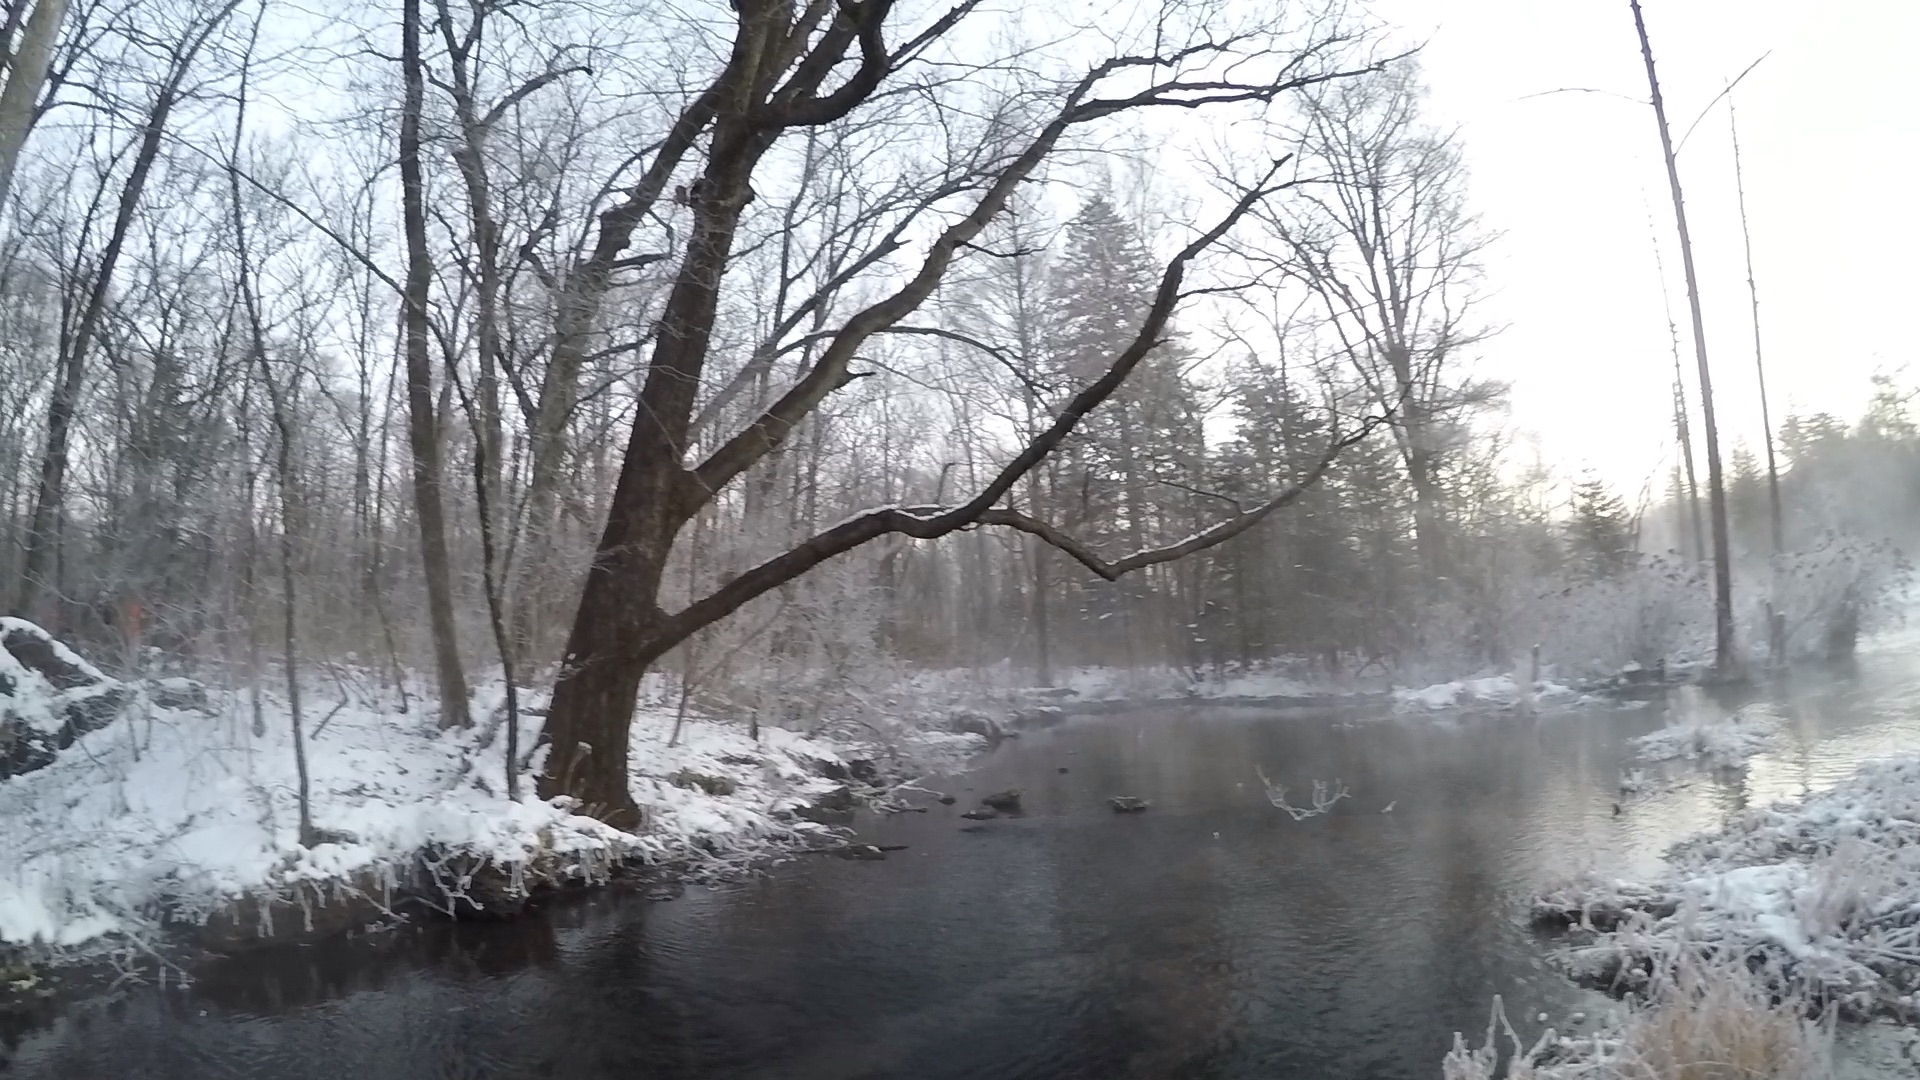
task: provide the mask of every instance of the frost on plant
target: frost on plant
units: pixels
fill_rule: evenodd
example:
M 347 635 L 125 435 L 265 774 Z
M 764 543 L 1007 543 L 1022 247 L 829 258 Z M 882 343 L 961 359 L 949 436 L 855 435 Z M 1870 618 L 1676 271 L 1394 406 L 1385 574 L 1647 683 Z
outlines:
M 1287 813 L 1292 820 L 1299 821 L 1329 813 L 1337 801 L 1351 797 L 1347 787 L 1336 778 L 1329 787 L 1328 782 L 1316 779 L 1312 783 L 1311 801 L 1305 806 L 1295 806 L 1288 802 L 1285 787 L 1276 784 L 1266 776 L 1263 769 L 1256 765 L 1256 772 L 1271 804 Z

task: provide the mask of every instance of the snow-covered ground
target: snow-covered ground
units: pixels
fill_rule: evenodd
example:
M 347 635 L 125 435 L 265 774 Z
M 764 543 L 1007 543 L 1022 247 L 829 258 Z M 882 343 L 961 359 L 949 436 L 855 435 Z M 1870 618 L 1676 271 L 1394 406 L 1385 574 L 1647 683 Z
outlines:
M 1668 869 L 1649 882 L 1583 879 L 1548 891 L 1535 898 L 1535 913 L 1542 921 L 1571 923 L 1575 941 L 1565 956 L 1574 973 L 1590 980 L 1626 979 L 1628 985 L 1690 953 L 1739 958 L 1778 973 L 1779 980 L 1857 1016 L 1877 1014 L 1920 1020 L 1920 756 L 1868 763 L 1834 789 L 1795 802 L 1749 811 L 1725 827 L 1681 843 L 1668 855 Z
M 508 868 L 537 860 L 557 875 L 592 878 L 616 861 L 722 860 L 817 844 L 829 831 L 791 814 L 839 785 L 821 775 L 821 763 L 842 763 L 851 750 L 771 727 L 755 743 L 743 726 L 690 717 L 676 746 L 667 746 L 674 716 L 644 707 L 635 718 L 630 768 L 634 795 L 646 814 L 645 828 L 633 836 L 534 797 L 532 767 L 523 769 L 519 800 L 506 798 L 497 686 L 476 694 L 475 716 L 496 718 L 468 730 L 440 731 L 372 695 L 309 690 L 305 707 L 313 823 L 328 839 L 309 849 L 298 845 L 295 757 L 284 703 L 265 700 L 263 734 L 255 736 L 247 699 L 215 697 L 207 710 L 160 708 L 144 691 L 108 726 L 84 735 L 45 767 L 0 781 L 0 945 L 66 949 L 150 931 L 162 917 L 195 919 L 243 895 L 287 894 L 305 883 L 338 889 L 343 882 L 388 880 L 423 851 L 458 853 Z M 979 746 L 970 736 L 945 736 L 934 749 L 957 753 Z M 540 721 L 529 717 L 521 746 L 532 747 Z

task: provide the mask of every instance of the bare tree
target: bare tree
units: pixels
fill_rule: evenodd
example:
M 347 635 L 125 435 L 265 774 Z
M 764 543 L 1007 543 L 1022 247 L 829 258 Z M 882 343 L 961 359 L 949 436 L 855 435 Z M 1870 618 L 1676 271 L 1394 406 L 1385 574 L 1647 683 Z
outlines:
M 1709 509 L 1714 554 L 1716 669 L 1724 675 L 1731 675 L 1736 664 L 1731 592 L 1730 549 L 1726 501 L 1711 378 L 1697 275 L 1676 158 L 1650 44 L 1639 0 L 1629 0 L 1641 47 L 1673 202 L 1689 303 L 1702 402 L 1702 414 L 1709 483 Z
M 1773 428 L 1771 421 L 1763 356 L 1759 303 L 1748 220 L 1736 114 L 1733 102 L 1728 103 L 1738 206 L 1741 223 L 1753 325 L 1756 377 L 1759 393 L 1768 482 L 1772 553 L 1776 557 L 1782 554 L 1784 547 L 1781 500 Z
M 203 47 L 237 7 L 240 0 L 229 0 L 218 8 L 189 20 L 179 39 L 168 49 L 166 67 L 142 122 L 133 160 L 123 184 L 110 233 L 91 272 L 87 297 L 61 354 L 61 376 L 48 408 L 46 441 L 32 517 L 27 531 L 17 608 L 26 617 L 56 622 L 41 604 L 50 584 L 49 570 L 54 563 L 65 502 L 71 430 L 86 377 L 87 361 L 112 295 L 115 270 L 123 252 L 172 113 L 186 89 L 186 79 Z
M 1112 56 L 1072 83 L 1031 137 L 1013 142 L 966 209 L 942 228 L 900 286 L 841 321 L 813 364 L 762 414 L 691 467 L 683 463 L 727 270 L 756 169 L 783 132 L 840 122 L 978 5 L 966 0 L 896 49 L 886 44 L 890 0 L 866 0 L 830 11 L 824 0 L 795 9 L 771 0 L 742 0 L 728 62 L 682 116 L 631 205 L 648 204 L 663 188 L 677 153 L 705 131 L 708 151 L 701 173 L 686 189 L 694 220 L 662 314 L 608 519 L 564 656 L 546 728 L 552 744 L 540 785 L 542 796 L 568 795 L 613 823 L 630 826 L 639 820 L 626 780 L 628 731 L 640 677 L 666 651 L 755 598 L 836 556 L 889 533 L 931 539 L 985 522 L 1022 528 L 1062 548 L 1106 577 L 1163 562 L 1222 541 L 1291 499 L 1284 496 L 1171 548 L 1106 562 L 1047 524 L 995 506 L 1097 406 L 1106 401 L 1157 343 L 1179 299 L 1186 269 L 1253 208 L 1281 188 L 1272 172 L 1240 193 L 1229 210 L 1170 260 L 1137 337 L 971 498 L 955 506 L 880 509 L 842 522 L 749 569 L 676 613 L 661 607 L 663 576 L 678 533 L 708 501 L 788 438 L 832 394 L 853 380 L 856 353 L 923 304 L 960 256 L 1072 130 L 1131 110 L 1266 102 L 1350 73 L 1328 61 L 1334 45 L 1323 38 L 1292 54 L 1264 51 L 1247 36 L 1218 43 L 1201 33 L 1184 49 Z M 623 218 L 603 216 L 599 250 L 611 264 L 629 237 Z M 1237 71 L 1251 71 L 1267 60 L 1266 77 L 1222 76 L 1220 68 L 1250 50 L 1260 53 Z M 847 61 L 857 65 L 835 88 L 827 80 Z
M 403 0 L 401 59 L 405 92 L 400 116 L 398 157 L 401 179 L 407 262 L 402 302 L 410 445 L 415 506 L 438 682 L 440 727 L 465 727 L 470 723 L 467 682 L 459 651 L 454 615 L 442 483 L 441 439 L 434 397 L 430 340 L 432 333 L 429 293 L 434 275 L 428 242 L 425 182 L 421 151 L 421 122 L 424 105 L 425 65 L 421 49 L 421 0 Z
M 1415 529 L 1421 561 L 1430 582 L 1449 574 L 1442 475 L 1450 438 L 1463 413 L 1484 401 L 1495 388 L 1469 383 L 1458 374 L 1465 352 L 1480 336 L 1471 319 L 1486 236 L 1463 204 L 1464 172 L 1456 139 L 1423 123 L 1418 109 L 1423 89 L 1410 62 L 1369 78 L 1331 84 L 1310 95 L 1301 138 L 1303 172 L 1316 182 L 1267 219 L 1289 255 L 1284 270 L 1307 285 L 1323 310 L 1326 329 L 1381 408 L 1399 407 L 1394 433 L 1415 499 Z

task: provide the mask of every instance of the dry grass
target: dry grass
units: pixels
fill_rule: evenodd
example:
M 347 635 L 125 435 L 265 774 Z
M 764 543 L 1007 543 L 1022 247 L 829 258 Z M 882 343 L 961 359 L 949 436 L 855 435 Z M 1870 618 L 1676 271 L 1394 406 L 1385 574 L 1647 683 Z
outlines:
M 1491 1080 L 1500 1074 L 1497 1039 L 1504 1036 L 1512 1053 L 1505 1076 L 1511 1080 L 1824 1080 L 1832 1076 L 1833 1029 L 1831 1012 L 1821 1021 L 1808 1021 L 1805 999 L 1777 1000 L 1769 988 L 1774 982 L 1739 965 L 1682 963 L 1673 976 L 1662 980 L 1610 1032 L 1580 1040 L 1558 1039 L 1550 1029 L 1531 1049 L 1524 1046 L 1496 999 L 1484 1046 L 1470 1048 L 1459 1034 L 1442 1065 L 1443 1080 Z
M 1670 982 L 1655 988 L 1651 1005 L 1630 1012 L 1610 1074 L 1623 1080 L 1813 1080 L 1831 1075 L 1832 1024 L 1807 1021 L 1805 1001 L 1797 999 L 1775 1000 L 1769 987 L 1775 980 L 1764 979 L 1739 966 L 1682 964 Z

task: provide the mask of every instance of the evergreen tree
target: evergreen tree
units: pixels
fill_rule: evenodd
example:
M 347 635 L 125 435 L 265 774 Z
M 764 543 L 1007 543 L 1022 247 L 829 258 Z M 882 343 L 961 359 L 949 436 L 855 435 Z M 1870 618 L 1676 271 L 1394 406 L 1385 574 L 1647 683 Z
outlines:
M 1193 531 L 1205 510 L 1196 491 L 1203 482 L 1206 456 L 1199 399 L 1182 371 L 1183 352 L 1171 341 L 1150 352 L 1111 399 L 1084 420 L 1060 456 L 1059 502 L 1069 529 L 1107 551 L 1136 550 L 1167 542 Z M 1106 370 L 1136 335 L 1159 283 L 1159 266 L 1135 223 L 1127 219 L 1105 194 L 1097 194 L 1066 224 L 1063 256 L 1051 275 L 1053 317 L 1051 362 L 1059 384 L 1082 385 Z M 1203 601 L 1195 567 L 1168 564 L 1118 583 L 1085 582 L 1080 604 L 1088 620 L 1107 623 L 1119 615 L 1128 655 L 1103 657 L 1108 661 L 1136 659 L 1150 638 L 1195 628 Z
M 1626 570 L 1634 560 L 1633 518 L 1623 500 L 1589 472 L 1574 484 L 1570 516 L 1566 528 L 1570 562 L 1577 573 L 1588 578 L 1612 577 Z

